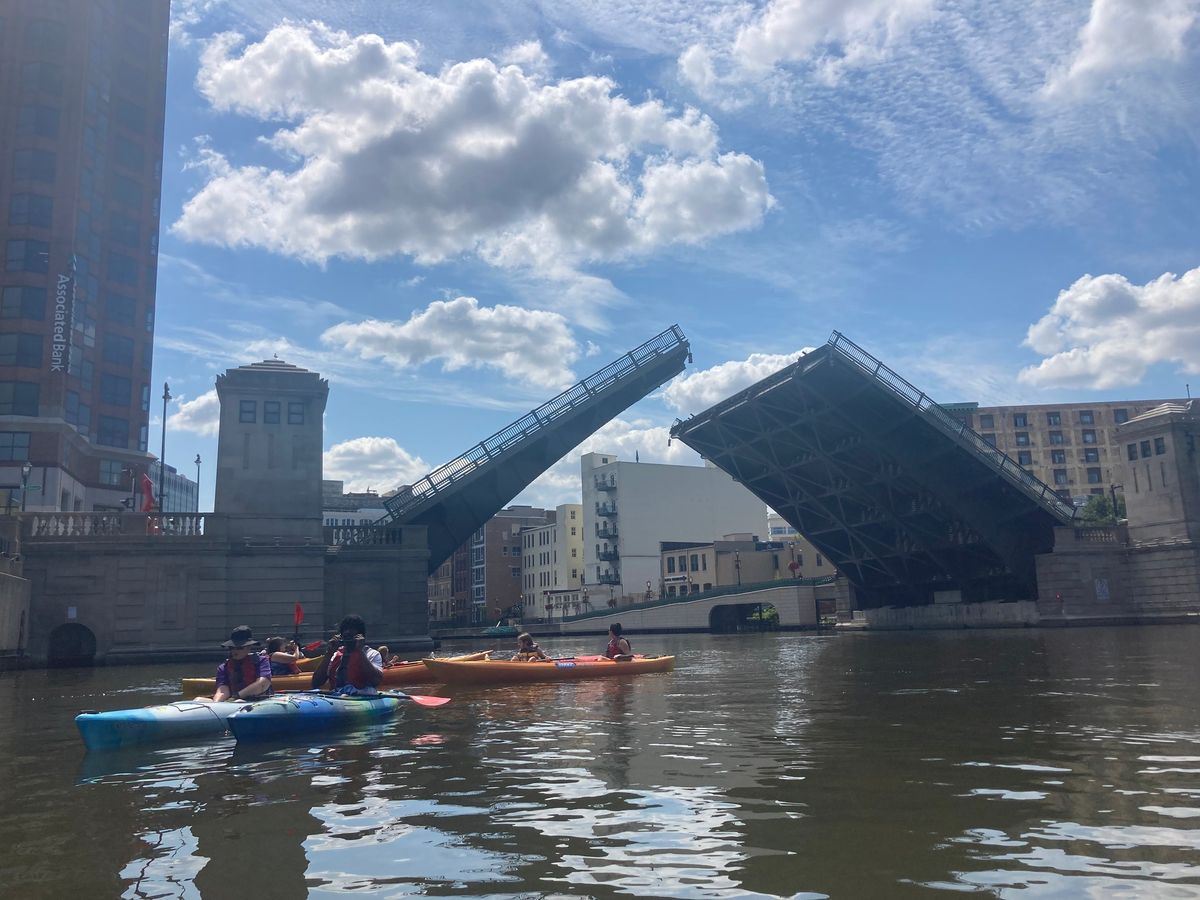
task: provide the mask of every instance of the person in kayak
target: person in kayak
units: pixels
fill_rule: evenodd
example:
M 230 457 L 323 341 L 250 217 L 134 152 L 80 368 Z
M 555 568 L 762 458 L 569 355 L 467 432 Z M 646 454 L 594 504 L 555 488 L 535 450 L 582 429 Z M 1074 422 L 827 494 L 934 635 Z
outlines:
M 620 623 L 612 623 L 609 629 L 609 640 L 604 656 L 611 659 L 628 659 L 632 657 L 632 650 L 630 642 L 622 636 L 622 627 Z
M 281 637 L 271 637 L 267 643 L 267 653 L 271 666 L 271 672 L 272 676 L 299 674 L 300 670 L 298 662 L 302 655 L 294 642 L 288 641 Z
M 360 693 L 373 694 L 383 678 L 383 662 L 379 652 L 367 646 L 365 640 L 365 624 L 361 617 L 348 614 L 340 623 L 337 631 L 330 640 L 325 654 L 313 675 L 312 684 L 313 689 L 327 689 L 347 693 Z
M 514 661 L 531 661 L 548 660 L 549 658 L 534 641 L 532 636 L 528 633 L 523 633 L 518 636 L 517 640 L 518 648 L 513 657 Z
M 242 625 L 232 630 L 230 640 L 222 644 L 229 652 L 227 659 L 217 667 L 216 688 L 211 700 L 215 702 L 245 699 L 264 696 L 271 692 L 271 664 L 266 655 L 257 652 L 261 644 L 253 637 L 250 626 Z

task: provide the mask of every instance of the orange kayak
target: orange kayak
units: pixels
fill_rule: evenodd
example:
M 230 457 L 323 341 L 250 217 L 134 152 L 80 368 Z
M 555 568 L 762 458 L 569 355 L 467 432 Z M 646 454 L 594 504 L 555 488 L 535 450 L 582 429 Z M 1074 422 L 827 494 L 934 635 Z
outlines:
M 617 661 L 601 657 L 590 656 L 527 662 L 507 660 L 425 659 L 421 661 L 433 674 L 435 680 L 451 683 L 484 684 L 568 680 L 672 671 L 675 661 L 675 656 L 636 656 L 628 660 Z
M 436 676 L 424 666 L 422 660 L 402 662 L 385 667 L 383 680 L 380 687 L 395 687 L 437 681 Z M 297 675 L 276 676 L 272 678 L 272 689 L 277 692 L 282 691 L 304 691 L 312 688 L 312 673 L 305 672 Z M 198 677 L 183 678 L 181 682 L 182 693 L 188 697 L 211 696 L 216 690 L 215 676 L 210 678 Z M 447 658 L 455 660 L 486 660 L 488 652 L 480 652 L 457 657 Z

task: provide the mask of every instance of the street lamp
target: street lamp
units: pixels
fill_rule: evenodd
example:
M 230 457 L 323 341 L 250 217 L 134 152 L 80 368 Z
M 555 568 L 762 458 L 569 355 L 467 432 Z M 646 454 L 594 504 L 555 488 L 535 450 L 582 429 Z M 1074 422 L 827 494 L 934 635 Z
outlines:
M 164 510 L 165 458 L 165 440 L 167 413 L 167 405 L 171 397 L 168 383 L 164 382 L 162 427 L 160 449 L 160 466 L 159 487 L 158 504 L 160 512 Z
M 31 463 L 27 459 L 21 467 L 21 474 L 22 478 L 21 485 L 22 489 L 21 502 L 21 510 L 23 514 L 26 509 L 26 501 L 28 485 L 28 480 L 33 468 Z
M 194 462 L 196 466 L 197 474 L 196 482 L 197 500 L 197 511 L 198 513 L 200 503 L 199 499 L 200 495 L 201 457 L 197 452 Z
M 1123 491 L 1123 484 L 1110 484 L 1110 491 L 1112 507 L 1112 512 L 1114 525 L 1119 524 L 1120 518 L 1118 511 L 1116 492 L 1119 487 Z
M 651 596 L 652 583 L 651 580 L 646 580 L 646 590 L 645 599 L 648 603 L 652 599 Z
M 736 573 L 737 584 L 740 588 L 741 584 L 740 559 L 740 551 L 736 550 L 734 552 L 735 571 Z

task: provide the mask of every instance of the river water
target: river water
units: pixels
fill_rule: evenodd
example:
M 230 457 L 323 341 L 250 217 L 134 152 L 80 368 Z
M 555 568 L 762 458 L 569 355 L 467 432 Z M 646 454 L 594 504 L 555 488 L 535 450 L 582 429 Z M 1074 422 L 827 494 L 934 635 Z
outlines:
M 71 720 L 79 708 L 111 709 L 172 700 L 185 667 L 131 667 L 0 674 L 0 896 L 26 898 L 299 897 L 351 892 L 361 896 L 611 897 L 925 897 L 967 892 L 1000 897 L 1200 897 L 1200 627 L 750 636 L 633 636 L 638 651 L 677 653 L 675 673 L 606 681 L 485 688 L 413 688 L 454 697 L 441 709 L 410 708 L 401 720 L 353 735 L 248 748 L 223 740 L 130 752 L 85 754 Z M 542 642 L 552 652 L 596 651 L 601 638 Z

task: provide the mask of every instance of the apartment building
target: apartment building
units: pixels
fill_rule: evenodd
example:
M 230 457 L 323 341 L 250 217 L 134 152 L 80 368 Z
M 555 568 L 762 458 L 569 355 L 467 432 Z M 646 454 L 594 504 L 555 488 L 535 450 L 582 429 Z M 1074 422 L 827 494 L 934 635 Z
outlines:
M 520 532 L 522 551 L 522 600 L 524 617 L 528 619 L 551 619 L 555 613 L 569 612 L 582 605 L 583 541 L 582 504 L 563 504 L 555 508 L 553 523 L 525 528 Z
M 0 239 L 5 257 L 0 276 L 0 490 L 20 484 L 22 464 L 29 462 L 27 509 L 52 511 L 119 509 L 150 465 L 149 413 L 160 393 L 151 386 L 167 55 L 170 4 L 148 0 L 102 3 L 89 0 L 9 0 L 0 7 Z
M 1163 403 L 1187 401 L 1151 399 L 1098 402 L 981 407 L 973 403 L 954 404 L 946 408 L 962 418 L 987 442 L 1008 454 L 1030 473 L 1055 489 L 1059 496 L 1078 505 L 1085 504 L 1090 496 L 1107 493 L 1114 483 L 1120 482 L 1124 448 L 1116 434 L 1117 426 Z
M 500 511 L 473 535 L 470 543 L 471 581 L 471 624 L 493 623 L 522 609 L 522 556 L 521 531 L 526 527 L 546 525 L 555 521 L 556 512 L 527 506 L 511 506 Z
M 581 457 L 584 540 L 584 585 L 591 604 L 640 600 L 659 583 L 661 563 L 660 544 L 665 541 L 712 541 L 731 533 L 760 534 L 766 509 L 760 500 L 713 465 L 685 466 L 620 461 L 614 453 L 593 452 Z
M 467 541 L 456 549 L 449 559 L 442 564 L 428 580 L 429 616 L 431 623 L 466 626 L 471 620 L 470 610 L 471 584 L 473 572 L 471 561 L 471 542 Z

